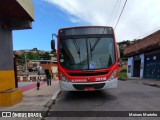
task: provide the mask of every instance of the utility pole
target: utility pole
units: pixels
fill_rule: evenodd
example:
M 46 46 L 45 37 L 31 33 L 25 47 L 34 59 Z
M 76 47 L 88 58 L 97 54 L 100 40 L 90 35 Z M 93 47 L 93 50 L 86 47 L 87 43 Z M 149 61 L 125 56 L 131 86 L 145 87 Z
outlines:
M 25 63 L 26 73 L 26 77 L 27 75 L 28 71 L 27 73 L 28 69 L 27 64 L 27 60 L 26 51 L 25 54 Z

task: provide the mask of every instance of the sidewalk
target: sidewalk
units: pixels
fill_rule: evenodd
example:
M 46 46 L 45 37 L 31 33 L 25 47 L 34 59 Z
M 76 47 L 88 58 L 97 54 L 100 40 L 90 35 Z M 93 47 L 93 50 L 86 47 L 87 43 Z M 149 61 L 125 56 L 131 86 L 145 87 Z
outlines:
M 26 85 L 18 87 L 20 90 L 21 88 L 24 93 L 26 91 L 37 87 L 37 82 L 36 82 Z M 41 81 L 40 84 L 41 86 L 48 83 L 45 82 L 47 81 Z
M 9 107 L 0 107 L 0 111 L 48 111 L 49 107 L 53 104 L 55 98 L 56 98 L 60 91 L 59 85 L 59 81 L 57 80 L 52 80 L 52 84 L 51 86 L 47 86 L 46 84 L 40 86 L 40 90 L 37 90 L 37 88 L 35 88 L 28 90 L 24 92 L 23 93 L 23 100 L 19 103 L 13 106 Z M 8 120 L 10 119 L 8 118 L 0 118 L 0 119 L 4 120 L 4 119 Z M 21 119 L 18 118 L 19 120 L 24 119 L 22 120 L 27 119 L 29 119 L 27 118 L 19 118 Z M 34 119 L 35 118 L 28 118 L 30 119 Z M 17 118 L 14 118 L 15 120 L 17 120 Z M 14 119 L 12 118 L 10 118 L 12 120 Z
M 136 78 L 133 77 L 131 78 L 129 78 L 125 81 L 129 81 L 133 83 L 142 84 L 156 87 L 160 88 L 160 80 L 154 79 L 150 79 L 138 78 L 134 77 Z

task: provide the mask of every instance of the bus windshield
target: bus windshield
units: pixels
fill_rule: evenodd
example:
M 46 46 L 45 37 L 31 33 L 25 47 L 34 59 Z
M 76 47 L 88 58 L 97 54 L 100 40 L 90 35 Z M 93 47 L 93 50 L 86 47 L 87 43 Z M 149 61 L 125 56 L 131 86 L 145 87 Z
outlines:
M 101 38 L 97 38 L 100 36 L 98 34 L 97 36 L 91 37 L 83 37 L 85 36 L 79 37 L 73 37 L 61 38 L 60 41 L 60 65 L 65 68 L 67 69 L 74 70 L 90 70 L 107 68 L 115 63 L 115 56 L 114 43 L 114 39 L 112 35 L 112 37 L 102 36 Z

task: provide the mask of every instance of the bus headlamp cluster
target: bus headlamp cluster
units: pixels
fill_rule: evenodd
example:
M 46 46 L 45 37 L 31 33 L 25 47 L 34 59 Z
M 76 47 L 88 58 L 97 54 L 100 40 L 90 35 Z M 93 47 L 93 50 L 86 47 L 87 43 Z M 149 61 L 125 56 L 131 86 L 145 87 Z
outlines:
M 114 70 L 109 78 L 109 80 L 111 80 L 115 79 L 117 72 L 117 70 Z
M 69 82 L 67 78 L 61 73 L 60 74 L 61 80 L 65 82 Z

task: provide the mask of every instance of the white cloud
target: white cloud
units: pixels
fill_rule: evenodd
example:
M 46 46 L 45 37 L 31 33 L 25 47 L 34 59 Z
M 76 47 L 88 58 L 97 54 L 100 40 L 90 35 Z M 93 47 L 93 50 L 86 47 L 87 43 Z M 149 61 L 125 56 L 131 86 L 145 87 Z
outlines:
M 147 34 L 143 35 L 147 32 L 150 31 L 148 34 L 149 34 L 154 31 L 151 31 L 152 30 L 159 27 L 160 30 L 160 14 L 159 16 L 160 11 L 159 7 L 160 1 L 158 0 L 128 0 L 128 1 L 118 25 L 116 29 L 116 33 L 117 41 L 120 41 L 128 39 L 132 40 L 133 39 L 139 37 L 143 37 Z M 114 27 L 117 20 L 120 12 L 125 1 L 126 0 L 122 0 L 121 2 L 119 11 L 111 22 L 112 24 L 107 23 L 110 17 L 115 5 L 119 0 L 44 0 L 56 6 L 63 11 L 70 15 L 70 21 L 74 23 L 83 22 L 87 23 L 90 25 L 111 25 Z
M 77 23 L 81 22 L 81 20 L 75 17 L 70 17 L 70 21 L 73 23 Z

